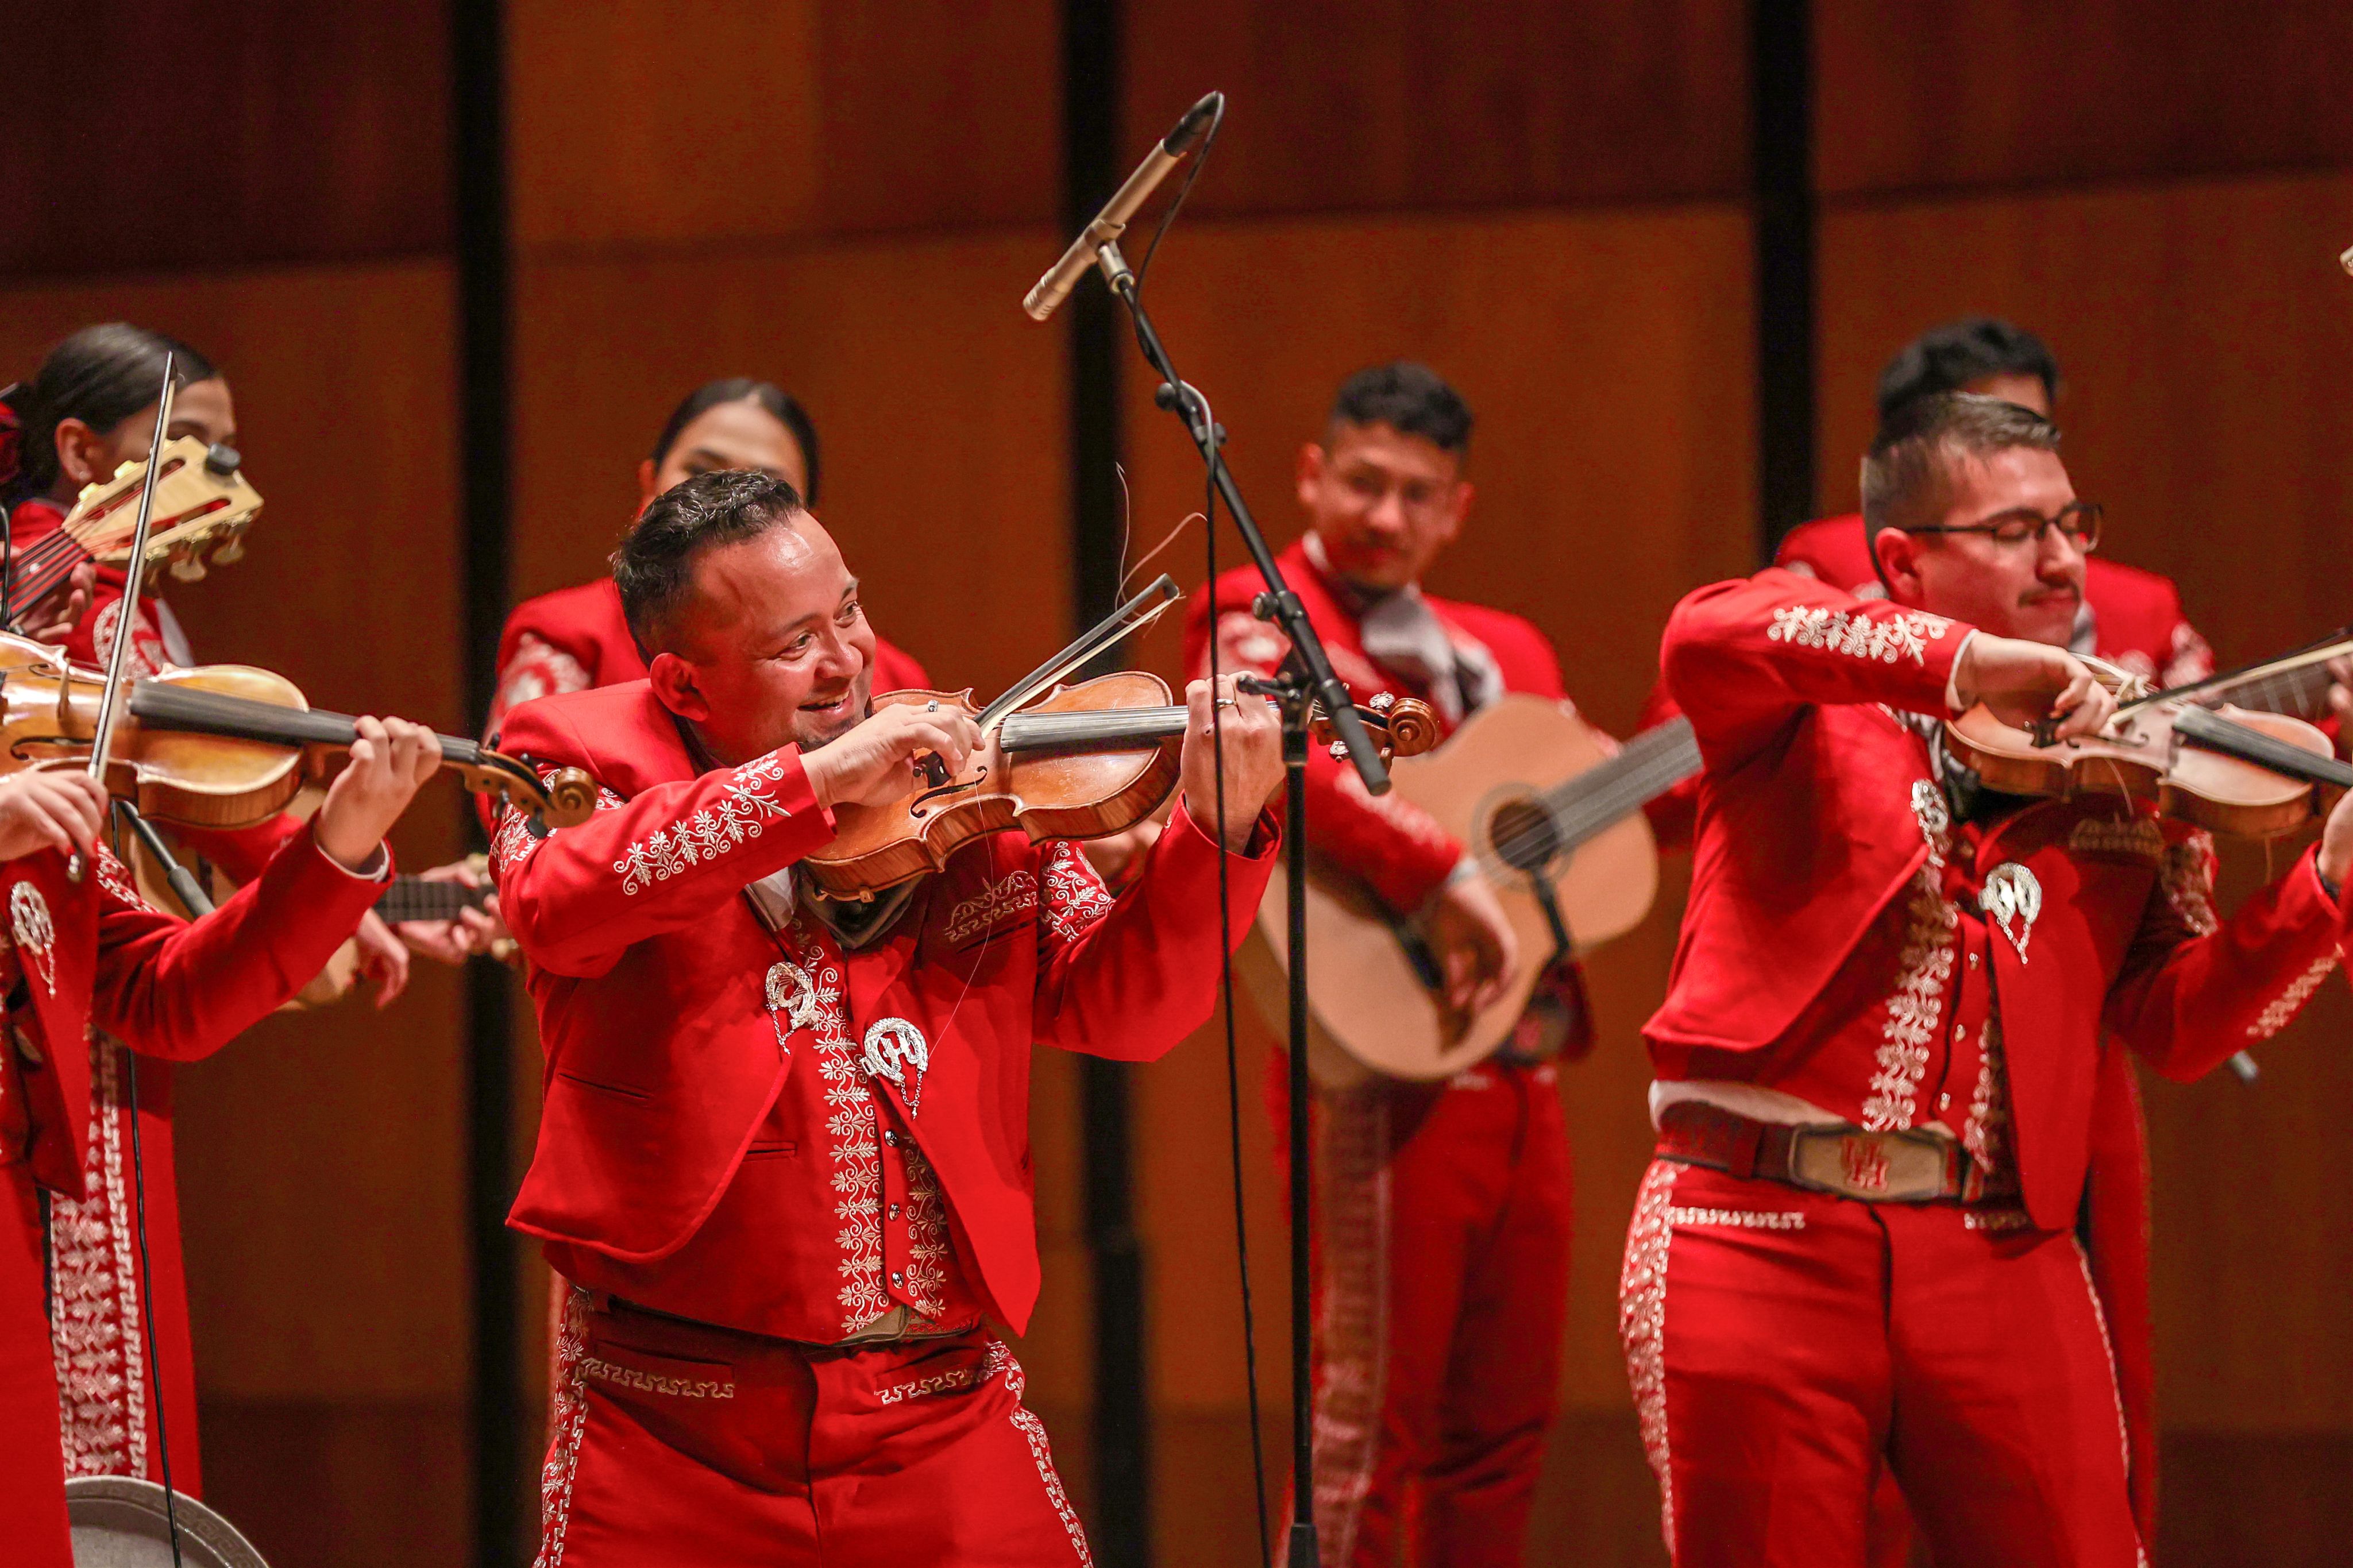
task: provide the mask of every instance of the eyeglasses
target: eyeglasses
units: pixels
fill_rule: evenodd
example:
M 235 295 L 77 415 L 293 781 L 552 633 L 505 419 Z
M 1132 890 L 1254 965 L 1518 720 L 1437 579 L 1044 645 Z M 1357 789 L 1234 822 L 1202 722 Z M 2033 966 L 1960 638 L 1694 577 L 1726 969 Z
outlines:
M 1932 525 L 1909 528 L 1902 531 L 1912 534 L 1981 534 L 1989 537 L 1994 543 L 2009 549 L 2029 544 L 2039 547 L 2047 531 L 2054 528 L 2065 534 L 2079 551 L 2087 554 L 2096 551 L 2101 535 L 2104 508 L 2097 503 L 2080 501 L 2066 506 L 2054 515 L 2046 516 L 2028 509 L 2019 509 L 1978 523 L 1965 525 Z

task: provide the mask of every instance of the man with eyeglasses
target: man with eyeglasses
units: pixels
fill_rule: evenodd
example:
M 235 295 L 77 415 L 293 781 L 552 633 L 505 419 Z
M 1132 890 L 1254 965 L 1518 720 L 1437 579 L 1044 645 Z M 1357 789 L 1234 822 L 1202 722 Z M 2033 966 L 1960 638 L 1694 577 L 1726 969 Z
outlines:
M 1703 752 L 1694 883 L 1665 1004 L 1646 1026 L 1659 1154 L 1640 1187 L 1622 1270 L 1620 1331 L 1676 1563 L 1861 1565 L 1872 1497 L 1892 1470 L 1938 1562 L 2128 1568 L 2144 1560 L 2152 1523 L 2144 1446 L 2129 1441 L 2102 1254 L 2145 1244 L 2106 1225 L 2098 1194 L 2128 1047 L 2169 1078 L 2193 1079 L 2287 1024 L 2341 961 L 2353 932 L 2353 796 L 2333 810 L 2318 846 L 2225 921 L 2213 914 L 2211 843 L 2139 804 L 2108 797 L 2031 801 L 1992 794 L 1942 748 L 1943 720 L 1983 700 L 2012 723 L 2049 718 L 2063 740 L 2099 730 L 2116 703 L 2066 644 L 2097 519 L 2075 496 L 2047 418 L 1995 397 L 1940 394 L 1898 410 L 1863 465 L 1864 514 L 1888 597 L 1870 601 L 1781 568 L 1699 590 L 1676 608 L 1662 647 L 1667 692 L 1694 721 Z
M 2052 351 L 2038 336 L 2006 321 L 1980 316 L 1939 325 L 1903 347 L 1883 369 L 1877 387 L 1877 408 L 1883 424 L 1922 397 L 1957 391 L 1994 396 L 2052 417 L 2061 375 Z M 2213 673 L 2212 650 L 2187 617 L 2177 585 L 2168 577 L 2104 557 L 2089 560 L 2064 642 L 2076 653 L 2096 655 L 2164 688 L 2186 684 Z M 1862 516 L 1851 514 L 1802 523 L 1782 539 L 1775 563 L 1871 598 L 1886 593 L 1873 560 L 1873 547 Z

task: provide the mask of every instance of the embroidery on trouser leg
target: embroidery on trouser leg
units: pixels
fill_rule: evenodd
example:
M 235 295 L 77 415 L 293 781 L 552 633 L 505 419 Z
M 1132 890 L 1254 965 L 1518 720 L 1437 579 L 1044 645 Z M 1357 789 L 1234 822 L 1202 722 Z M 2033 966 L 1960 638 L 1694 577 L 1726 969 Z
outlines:
M 1092 1568 L 1092 1559 L 1083 1528 L 1052 1462 L 1050 1443 L 1041 1420 L 1022 1403 L 1026 1382 L 1022 1370 L 1003 1341 L 991 1338 L 983 1379 L 1002 1373 L 1014 1405 L 1009 1419 L 1025 1438 L 1051 1506 L 1064 1525 L 1080 1568 Z
M 67 1477 L 118 1476 L 149 1479 L 148 1381 L 140 1306 L 141 1281 L 135 1248 L 136 1221 L 127 1172 L 127 1047 L 94 1029 L 87 1036 L 90 1053 L 90 1138 L 84 1152 L 85 1199 L 52 1198 L 49 1232 L 53 1357 L 58 1384 L 64 1468 Z
M 1314 1397 L 1314 1512 L 1324 1555 L 1330 1563 L 1351 1563 L 1377 1461 L 1388 1371 L 1390 1194 L 1388 1163 L 1388 1096 L 1386 1085 L 1374 1085 L 1320 1096 L 1322 1134 L 1318 1148 L 1323 1297 L 1316 1323 L 1319 1356 Z
M 1674 1223 L 1672 1191 L 1681 1166 L 1667 1161 L 1655 1161 L 1644 1177 L 1630 1226 L 1620 1292 L 1620 1328 L 1643 1445 L 1660 1488 L 1662 1534 L 1671 1562 L 1676 1555 L 1675 1518 L 1664 1388 L 1663 1334 L 1667 1271 Z
M 2124 1474 L 2129 1486 L 2132 1465 L 2130 1429 L 2122 1401 L 2121 1380 L 2105 1310 L 2092 1271 L 2087 1253 L 2079 1238 L 2071 1236 L 2068 1239 L 2074 1250 L 2109 1373 L 2109 1384 L 2115 1404 Z M 2139 1568 L 2148 1568 L 2145 1543 L 2137 1542 L 2137 1562 Z
M 564 1559 L 569 1512 L 587 1412 L 585 1381 L 587 1293 L 575 1289 L 566 1305 L 557 1348 L 557 1377 L 551 1410 L 551 1442 L 542 1478 L 543 1536 L 534 1568 L 559 1568 Z

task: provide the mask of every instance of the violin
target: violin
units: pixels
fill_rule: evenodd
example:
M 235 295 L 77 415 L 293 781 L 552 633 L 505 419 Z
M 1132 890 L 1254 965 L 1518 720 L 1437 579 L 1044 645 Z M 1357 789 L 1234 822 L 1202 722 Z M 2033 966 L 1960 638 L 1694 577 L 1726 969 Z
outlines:
M 941 869 L 958 848 L 984 834 L 1018 828 L 1035 841 L 1103 837 L 1133 826 L 1156 810 L 1176 784 L 1188 708 L 1170 705 L 1168 688 L 1152 674 L 1128 670 L 1052 689 L 1030 704 L 1010 710 L 1002 700 L 985 710 L 974 705 L 970 692 L 909 690 L 877 696 L 875 705 L 936 702 L 971 715 L 982 731 L 982 745 L 954 776 L 942 766 L 902 799 L 883 806 L 837 806 L 835 840 L 796 865 L 823 896 L 870 901 L 880 893 Z M 1356 710 L 1384 755 L 1418 753 L 1439 743 L 1440 728 L 1427 703 L 1382 698 Z M 1327 714 L 1311 718 L 1311 731 L 1321 744 L 1335 745 Z
M 164 443 L 153 460 L 158 468 L 150 535 L 142 561 L 144 565 L 165 565 L 181 581 L 201 580 L 212 564 L 230 564 L 243 555 L 242 535 L 261 510 L 262 499 L 242 474 L 239 454 L 234 448 L 184 436 Z M 149 463 L 127 460 L 108 479 L 85 486 L 60 528 L 14 554 L 5 597 L 5 625 L 10 626 L 60 585 L 86 560 L 118 566 L 128 563 Z
M 248 666 L 224 665 L 172 670 L 131 683 L 107 757 L 104 782 L 109 791 L 156 820 L 200 828 L 235 829 L 259 823 L 281 811 L 305 784 L 318 781 L 358 736 L 353 717 L 311 709 L 296 685 L 275 672 Z M 0 635 L 0 773 L 27 767 L 88 765 L 107 683 L 102 674 L 69 663 L 59 650 L 16 635 Z M 471 740 L 441 735 L 442 763 L 473 791 L 495 795 L 559 828 L 586 820 L 596 807 L 596 785 L 583 769 L 563 769 L 543 784 L 529 765 Z
M 2035 796 L 2104 795 L 2151 803 L 2164 815 L 2227 836 L 2263 839 L 2294 833 L 2322 813 L 2336 792 L 2353 786 L 2353 767 L 2338 761 L 2327 736 L 2314 725 L 2288 715 L 2223 705 L 2211 709 L 2173 694 L 2139 692 L 2126 685 L 2126 700 L 2102 735 L 2053 743 L 2048 720 L 2029 730 L 2007 724 L 1981 704 L 1946 725 L 1947 746 L 1994 792 Z

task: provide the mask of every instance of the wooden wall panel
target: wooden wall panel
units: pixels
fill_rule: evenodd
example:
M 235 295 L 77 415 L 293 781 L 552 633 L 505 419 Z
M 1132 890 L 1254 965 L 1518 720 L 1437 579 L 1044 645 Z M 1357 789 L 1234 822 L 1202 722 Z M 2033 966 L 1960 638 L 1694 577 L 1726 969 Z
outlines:
M 1056 241 L 1043 229 L 997 237 L 816 247 L 708 258 L 547 263 L 525 266 L 519 283 L 516 587 L 519 596 L 596 576 L 636 508 L 635 470 L 677 397 L 713 375 L 760 374 L 792 389 L 810 408 L 823 444 L 823 515 L 868 586 L 868 607 L 879 630 L 915 653 L 940 681 L 995 692 L 1060 646 L 1068 616 L 1067 477 L 1061 454 L 1067 418 L 1063 332 L 1029 323 L 1017 302 Z
M 1228 93 L 1228 120 L 1190 210 L 1201 215 L 1518 206 L 1738 195 L 1746 182 L 1746 7 L 1735 0 L 1676 0 L 1633 8 L 1602 0 L 1500 0 L 1471 6 L 1310 0 L 1286 5 L 1208 0 L 1202 4 L 1125 8 L 1124 138 L 1134 159 L 1205 91 Z
M 1752 530 L 1752 368 L 1746 220 L 1730 207 L 1649 214 L 1202 225 L 1187 233 L 1183 258 L 1153 283 L 1155 315 L 1183 371 L 1213 398 L 1241 487 L 1279 546 L 1300 531 L 1290 479 L 1298 443 L 1318 436 L 1337 382 L 1361 365 L 1400 354 L 1426 358 L 1458 384 L 1479 418 L 1470 468 L 1479 493 L 1463 537 L 1432 574 L 1432 588 L 1527 614 L 1556 640 L 1570 689 L 1598 722 L 1625 732 L 1655 674 L 1655 645 L 1670 606 L 1689 586 L 1745 569 Z M 1149 1255 L 1155 1407 L 1169 1447 L 1158 1469 L 1161 1563 L 1236 1561 L 1250 1542 L 1248 1459 L 1228 1190 L 1222 1039 L 1215 1026 L 1137 1078 L 1140 1223 Z M 1591 977 L 1604 1039 L 1592 1058 L 1563 1074 L 1579 1171 L 1564 1400 L 1611 1422 L 1630 1408 L 1615 1331 L 1618 1258 L 1633 1191 L 1651 1146 L 1638 1028 L 1659 997 L 1681 901 L 1682 868 L 1672 861 L 1651 920 L 1598 960 Z M 1284 1386 L 1283 1232 L 1263 1097 L 1273 1042 L 1244 1007 L 1241 1036 L 1244 1141 L 1265 1389 L 1273 1418 Z M 1198 463 L 1172 421 L 1150 406 L 1142 375 L 1133 375 L 1124 426 L 1139 554 L 1200 502 Z M 1190 586 L 1202 579 L 1198 527 L 1159 559 Z M 1154 633 L 1145 657 L 1173 671 L 1175 636 Z M 1562 1539 L 1532 1561 L 1571 1561 L 1577 1542 Z M 1220 558 L 1240 559 L 1229 533 Z
M 12 6 L 7 23 L 8 154 L 0 163 L 0 275 L 67 274 L 420 254 L 448 246 L 448 7 L 438 0 L 382 0 L 364 5 L 241 0 L 194 8 L 152 0 L 92 0 L 86 5 Z
M 2029 0 L 1933 0 L 1894 7 L 1870 0 L 1819 0 L 1813 9 L 1817 53 L 1816 177 L 1828 194 L 1880 193 L 2144 176 L 2168 178 L 2353 162 L 2353 107 L 2341 88 L 2353 69 L 2353 11 L 2327 0 L 2288 0 L 2224 10 L 2186 0 L 2083 0 L 2057 6 Z
M 2337 266 L 2353 177 L 2316 175 L 1981 198 L 1836 212 L 1823 221 L 1823 472 L 1837 479 L 1826 506 L 1852 506 L 1854 456 L 1871 428 L 1870 387 L 1885 353 L 1924 325 L 1970 310 L 2008 314 L 2049 337 L 2067 375 L 2059 412 L 2078 489 L 2110 505 L 2109 552 L 2171 575 L 2225 662 L 2255 658 L 2344 623 L 2353 482 L 2342 461 L 2353 434 L 2342 369 L 2353 360 L 2353 283 Z M 2307 1016 L 2261 1052 L 2266 1073 L 2252 1089 L 2221 1075 L 2195 1086 L 2151 1086 L 2161 1405 L 2168 1428 L 2246 1434 L 2353 1430 L 2353 1357 L 2344 1347 L 2336 1283 L 2353 1267 L 2353 1226 L 2328 1202 L 2327 1110 L 2353 1093 L 2353 1000 L 2332 980 Z M 2230 848 L 2229 893 L 2242 897 L 2294 849 Z M 2169 1496 L 2227 1483 L 2217 1476 L 2168 1475 Z
M 1049 0 L 875 5 L 737 0 L 681 7 L 635 0 L 586 6 L 557 0 L 515 0 L 509 9 L 515 238 L 523 248 L 727 242 L 867 230 L 931 230 L 1050 219 L 1060 209 L 1058 11 Z

